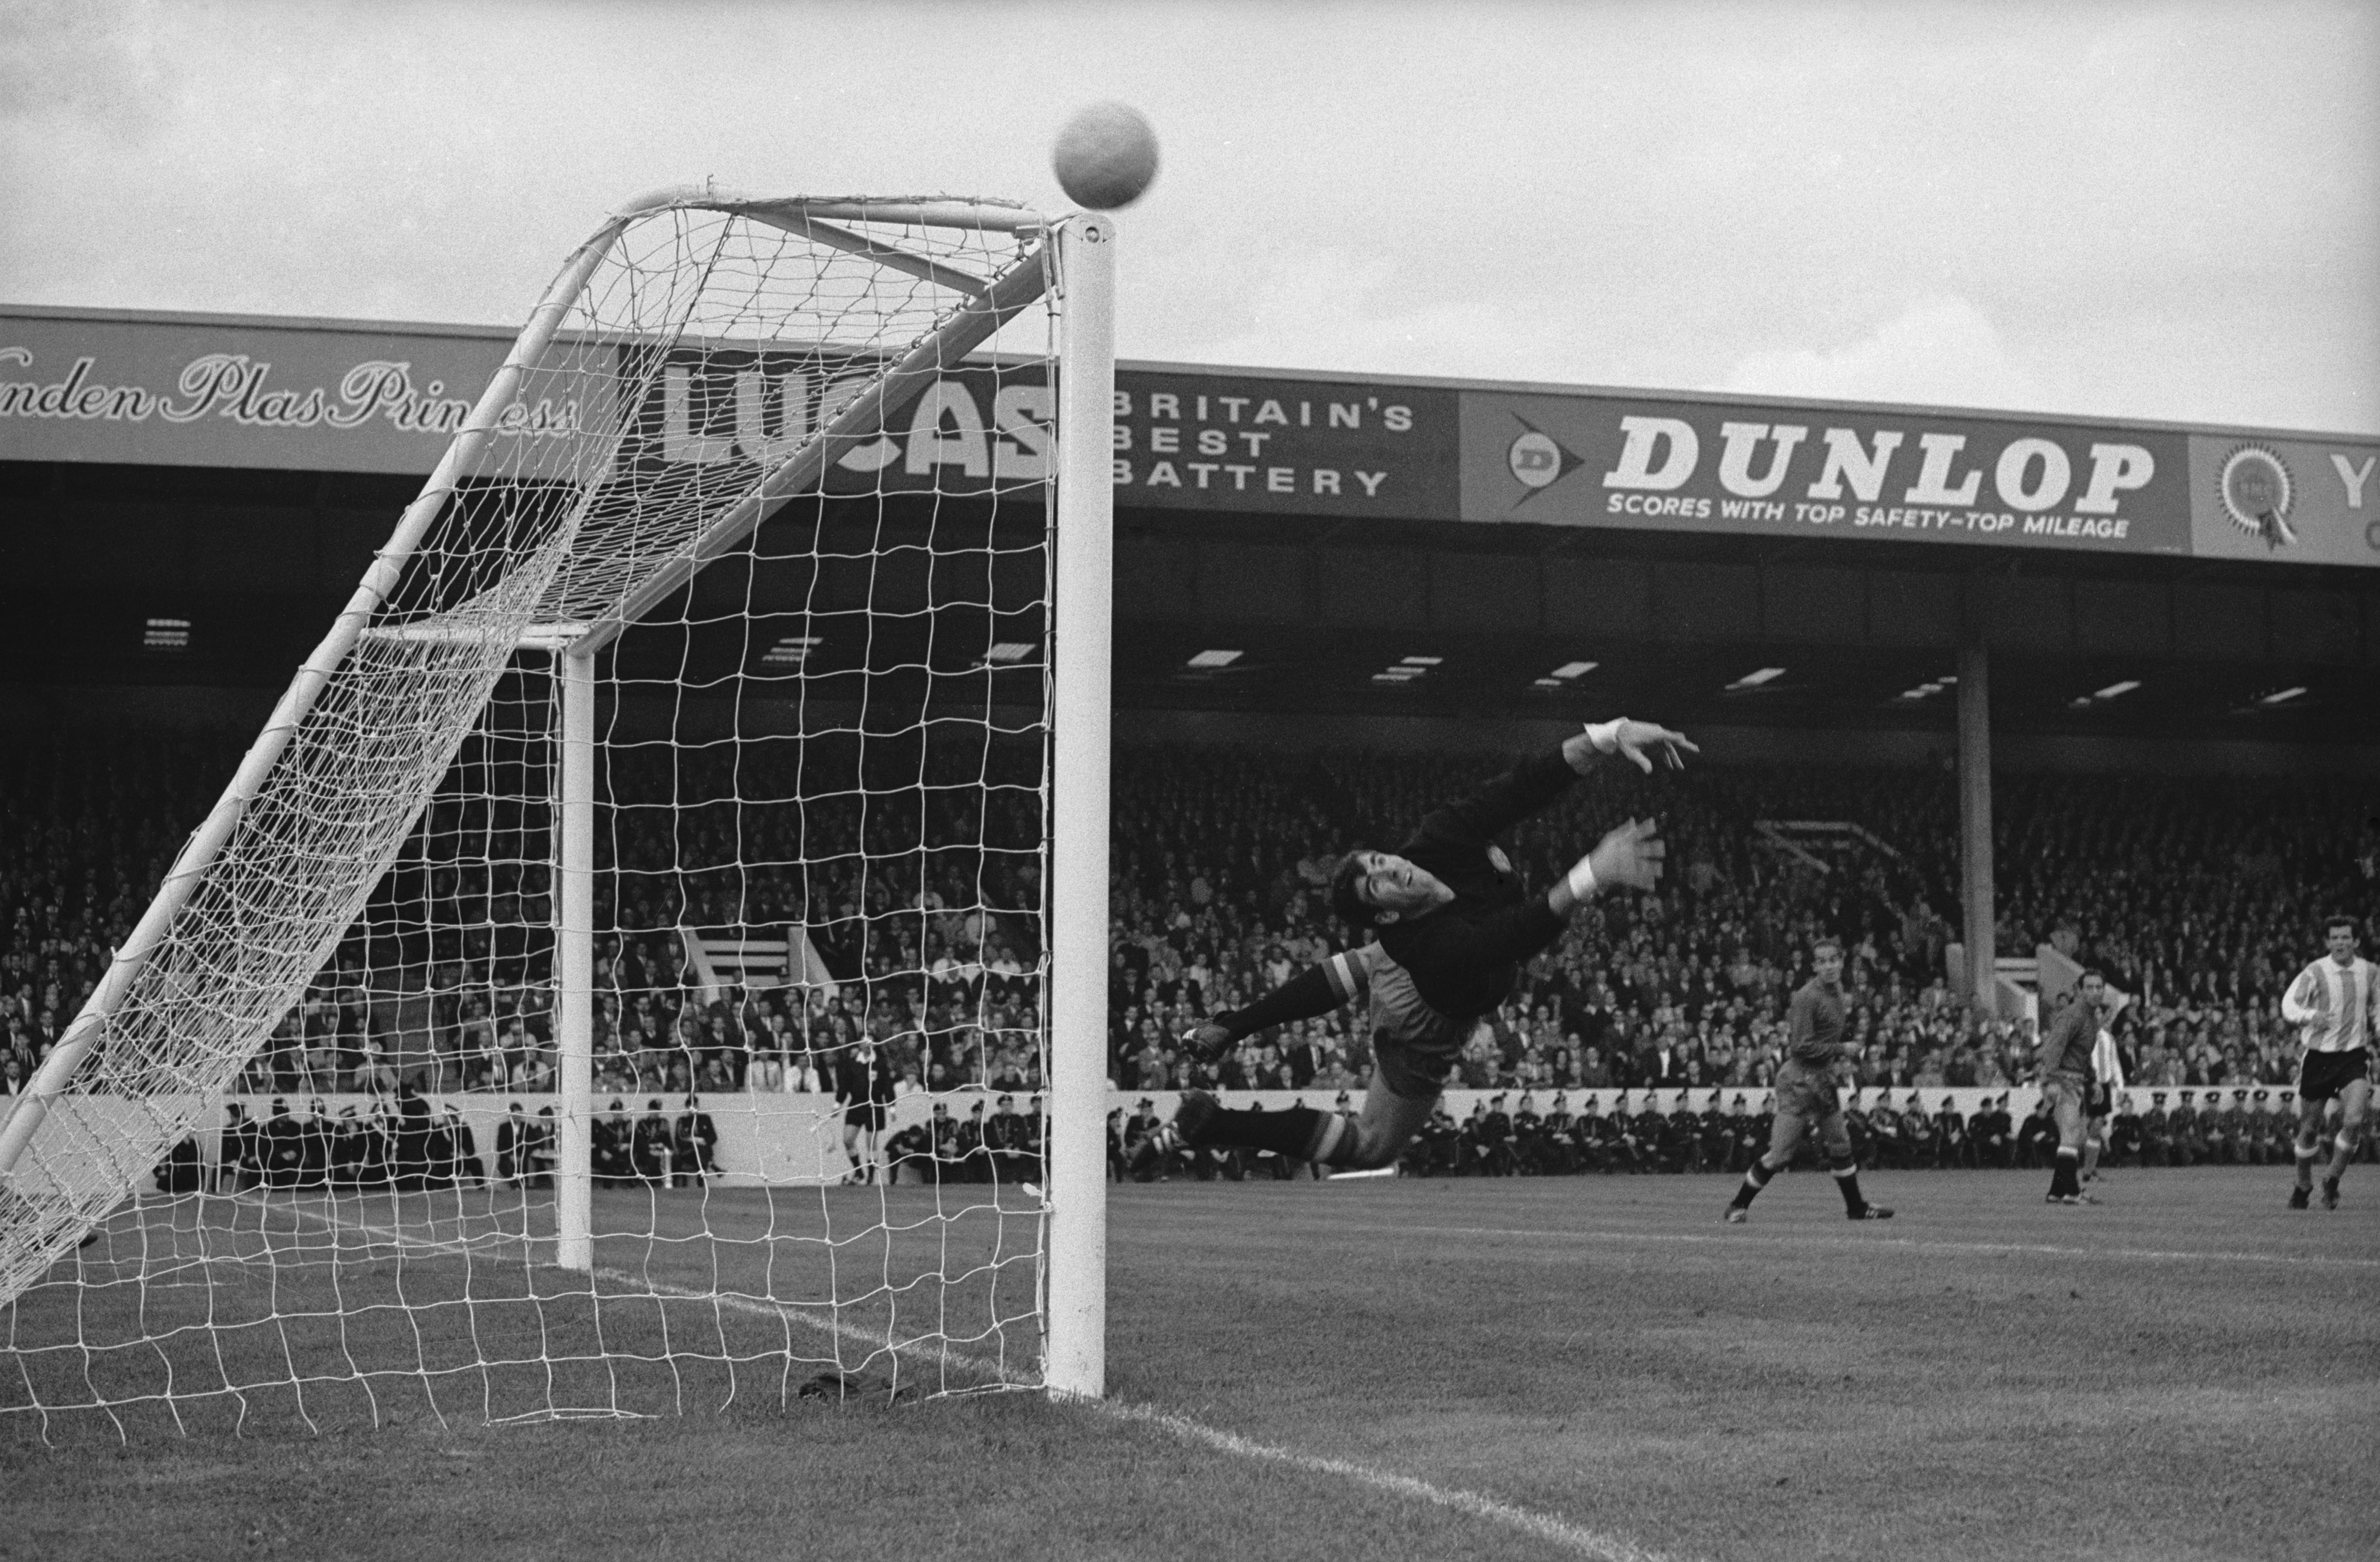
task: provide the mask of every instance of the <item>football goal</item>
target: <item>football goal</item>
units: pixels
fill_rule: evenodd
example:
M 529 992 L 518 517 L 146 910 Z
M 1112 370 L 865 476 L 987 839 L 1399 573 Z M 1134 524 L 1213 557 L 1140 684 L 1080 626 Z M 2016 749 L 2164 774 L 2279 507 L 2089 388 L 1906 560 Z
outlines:
M 575 251 L 78 1016 L 0 1124 L 0 1409 L 52 1428 L 650 1414 L 802 1394 L 1103 1391 L 1106 913 L 1113 224 L 957 198 L 740 199 L 679 188 L 629 201 Z

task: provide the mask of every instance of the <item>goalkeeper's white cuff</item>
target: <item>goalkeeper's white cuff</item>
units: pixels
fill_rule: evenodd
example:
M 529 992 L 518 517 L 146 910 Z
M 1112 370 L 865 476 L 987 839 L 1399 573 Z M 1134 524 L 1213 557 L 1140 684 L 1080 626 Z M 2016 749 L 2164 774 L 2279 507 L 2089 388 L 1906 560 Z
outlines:
M 1570 871 L 1566 880 L 1567 887 L 1574 901 L 1583 903 L 1591 898 L 1598 889 L 1598 881 L 1593 869 L 1590 858 L 1582 857 Z
M 1585 723 L 1584 729 L 1591 743 L 1599 754 L 1609 755 L 1619 751 L 1618 732 L 1625 718 L 1601 722 Z

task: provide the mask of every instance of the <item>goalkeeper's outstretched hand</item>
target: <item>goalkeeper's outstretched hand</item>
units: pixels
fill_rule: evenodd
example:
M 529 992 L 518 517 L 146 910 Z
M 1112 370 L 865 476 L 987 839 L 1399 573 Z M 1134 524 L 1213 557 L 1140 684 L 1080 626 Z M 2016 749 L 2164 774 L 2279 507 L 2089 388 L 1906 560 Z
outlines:
M 1657 822 L 1649 819 L 1630 821 L 1608 833 L 1586 858 L 1599 885 L 1624 885 L 1643 890 L 1655 888 L 1662 875 L 1666 846 L 1658 837 Z
M 1658 724 L 1622 717 L 1609 721 L 1587 723 L 1581 734 L 1565 745 L 1565 752 L 1574 769 L 1585 771 L 1586 754 L 1573 751 L 1572 745 L 1582 745 L 1598 755 L 1621 754 L 1648 774 L 1654 768 L 1653 753 L 1658 752 L 1670 769 L 1683 769 L 1682 751 L 1699 754 L 1699 747 L 1682 734 Z
M 1182 1047 L 1201 1062 L 1210 1064 L 1218 1060 L 1232 1044 L 1232 1035 L 1224 1026 L 1210 1021 L 1199 1023 L 1184 1033 L 1182 1038 Z

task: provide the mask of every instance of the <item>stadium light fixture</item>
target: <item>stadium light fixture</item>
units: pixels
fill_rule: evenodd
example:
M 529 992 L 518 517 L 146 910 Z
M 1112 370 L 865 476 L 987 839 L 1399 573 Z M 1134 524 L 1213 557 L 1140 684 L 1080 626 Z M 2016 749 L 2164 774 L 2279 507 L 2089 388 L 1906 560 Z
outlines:
M 1575 679 L 1597 668 L 1600 663 L 1591 660 L 1572 660 L 1554 669 L 1548 676 L 1553 681 L 1566 681 Z
M 142 644 L 145 649 L 159 651 L 180 652 L 188 649 L 190 642 L 190 621 L 182 618 L 151 617 L 145 623 Z
M 1214 669 L 1231 665 L 1244 654 L 1241 649 L 1204 649 L 1189 658 L 1186 665 L 1193 668 Z
M 2077 696 L 2069 701 L 2069 709 L 2082 709 L 2120 696 L 2140 688 L 2143 684 L 2137 680 L 2122 680 L 2101 688 L 2089 695 Z
M 1729 690 L 1746 690 L 1760 687 L 1781 676 L 1787 670 L 1781 667 L 1765 667 L 1756 670 L 1726 685 Z
M 807 657 L 821 641 L 821 637 L 815 636 L 788 636 L 781 638 L 762 656 L 763 664 L 799 666 L 806 660 Z
M 1390 665 L 1384 670 L 1372 675 L 1371 682 L 1402 684 L 1415 681 L 1444 661 L 1442 656 L 1409 655 Z
M 2277 707 L 2298 698 L 2308 693 L 2308 687 L 2301 685 L 2287 688 L 2261 696 L 2257 702 L 2264 707 Z

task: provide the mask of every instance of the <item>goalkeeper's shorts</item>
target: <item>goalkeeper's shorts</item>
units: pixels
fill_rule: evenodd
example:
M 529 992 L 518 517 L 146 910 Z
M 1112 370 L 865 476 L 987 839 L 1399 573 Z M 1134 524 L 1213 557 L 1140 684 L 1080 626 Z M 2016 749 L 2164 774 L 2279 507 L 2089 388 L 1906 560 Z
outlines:
M 1460 1057 L 1460 1047 L 1396 1040 L 1387 1035 L 1376 1034 L 1373 1039 L 1377 1081 L 1392 1094 L 1407 1100 L 1427 1101 L 1439 1096 Z
M 1789 1114 L 1815 1124 L 1841 1112 L 1839 1087 L 1832 1072 L 1790 1059 L 1779 1071 L 1775 1084 L 1775 1109 L 1780 1117 Z

